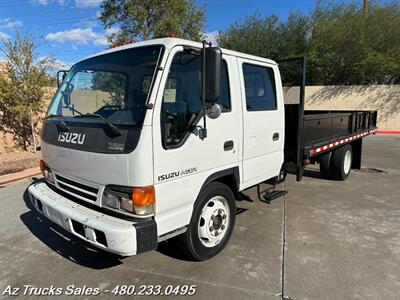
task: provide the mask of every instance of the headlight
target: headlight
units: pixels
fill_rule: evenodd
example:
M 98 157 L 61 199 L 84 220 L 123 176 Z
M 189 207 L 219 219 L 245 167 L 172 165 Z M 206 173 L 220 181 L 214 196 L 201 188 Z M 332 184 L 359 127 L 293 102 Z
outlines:
M 118 210 L 124 211 L 130 213 L 140 216 L 149 216 L 154 214 L 155 208 L 155 190 L 153 186 L 143 187 L 133 187 L 133 188 L 117 186 L 110 186 L 105 189 L 103 194 L 102 201 L 103 206 Z
M 44 171 L 44 176 L 45 180 L 46 180 L 51 183 L 54 184 L 54 178 L 53 173 L 49 170 L 51 169 L 46 168 Z

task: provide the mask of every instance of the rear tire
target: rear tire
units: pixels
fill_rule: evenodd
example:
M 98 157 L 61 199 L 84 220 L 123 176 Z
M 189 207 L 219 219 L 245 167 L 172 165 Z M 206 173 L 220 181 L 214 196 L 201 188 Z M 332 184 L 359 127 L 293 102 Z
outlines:
M 285 165 L 286 164 L 283 164 L 280 171 L 278 176 L 277 177 L 277 183 L 281 183 L 285 181 L 287 176 L 287 169 Z
M 201 261 L 206 260 L 220 253 L 226 246 L 232 234 L 235 223 L 236 209 L 235 198 L 230 188 L 225 184 L 218 182 L 212 182 L 201 192 L 195 204 L 191 220 L 186 232 L 180 236 L 182 246 L 184 251 L 190 258 Z
M 319 157 L 320 169 L 320 173 L 322 178 L 325 179 L 331 179 L 331 176 L 332 152 L 328 152 L 324 154 L 323 154 Z
M 353 156 L 352 151 L 352 147 L 349 145 L 345 145 L 335 150 L 332 155 L 331 170 L 331 175 L 333 179 L 338 180 L 343 180 L 347 179 L 351 171 L 352 160 Z

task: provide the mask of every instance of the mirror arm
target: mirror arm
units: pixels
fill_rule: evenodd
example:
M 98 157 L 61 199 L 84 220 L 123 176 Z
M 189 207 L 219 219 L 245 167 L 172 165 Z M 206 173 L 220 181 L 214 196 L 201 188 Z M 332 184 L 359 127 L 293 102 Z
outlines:
M 67 74 L 68 72 L 68 70 L 60 70 L 56 73 L 57 81 L 57 86 L 59 87 L 62 82 Z M 59 76 L 62 72 L 63 76 L 63 80 L 60 82 Z
M 205 91 L 206 89 L 205 84 L 205 80 L 206 60 L 206 53 L 205 48 L 206 50 L 206 45 L 211 46 L 211 43 L 209 43 L 204 40 L 202 42 L 203 47 L 202 56 L 202 94 L 203 114 L 203 128 L 200 129 L 199 134 L 200 139 L 204 140 L 207 136 L 207 129 L 206 125 L 207 111 L 205 95 Z

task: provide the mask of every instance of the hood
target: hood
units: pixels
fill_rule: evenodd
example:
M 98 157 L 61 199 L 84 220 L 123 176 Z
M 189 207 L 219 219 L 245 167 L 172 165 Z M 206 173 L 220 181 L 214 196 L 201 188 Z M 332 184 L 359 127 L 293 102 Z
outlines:
M 138 143 L 140 132 L 140 128 L 134 128 L 123 130 L 121 135 L 115 135 L 109 132 L 106 127 L 99 126 L 93 127 L 72 125 L 68 131 L 63 130 L 57 123 L 50 122 L 46 122 L 42 132 L 42 155 L 43 159 L 50 169 L 61 173 L 67 175 L 100 185 L 114 184 L 119 185 L 128 185 L 129 177 L 129 171 L 128 154 L 134 150 Z
M 120 154 L 111 154 L 97 153 L 61 147 L 43 142 L 42 145 L 42 158 L 49 167 L 52 170 L 100 185 L 116 184 L 117 185 L 129 185 L 129 170 L 128 155 Z

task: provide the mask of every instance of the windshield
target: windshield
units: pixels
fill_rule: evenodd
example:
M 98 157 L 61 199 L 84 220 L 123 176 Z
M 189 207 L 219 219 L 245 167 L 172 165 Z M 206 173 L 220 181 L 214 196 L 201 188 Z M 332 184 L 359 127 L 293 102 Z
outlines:
M 161 57 L 162 45 L 133 48 L 99 56 L 85 60 L 73 66 L 54 97 L 47 113 L 47 118 L 64 118 L 68 123 L 79 122 L 95 123 L 99 122 L 99 118 L 85 118 L 85 115 L 95 114 L 105 118 L 113 124 L 118 125 L 140 125 L 143 121 L 145 110 L 145 105 L 157 64 Z

